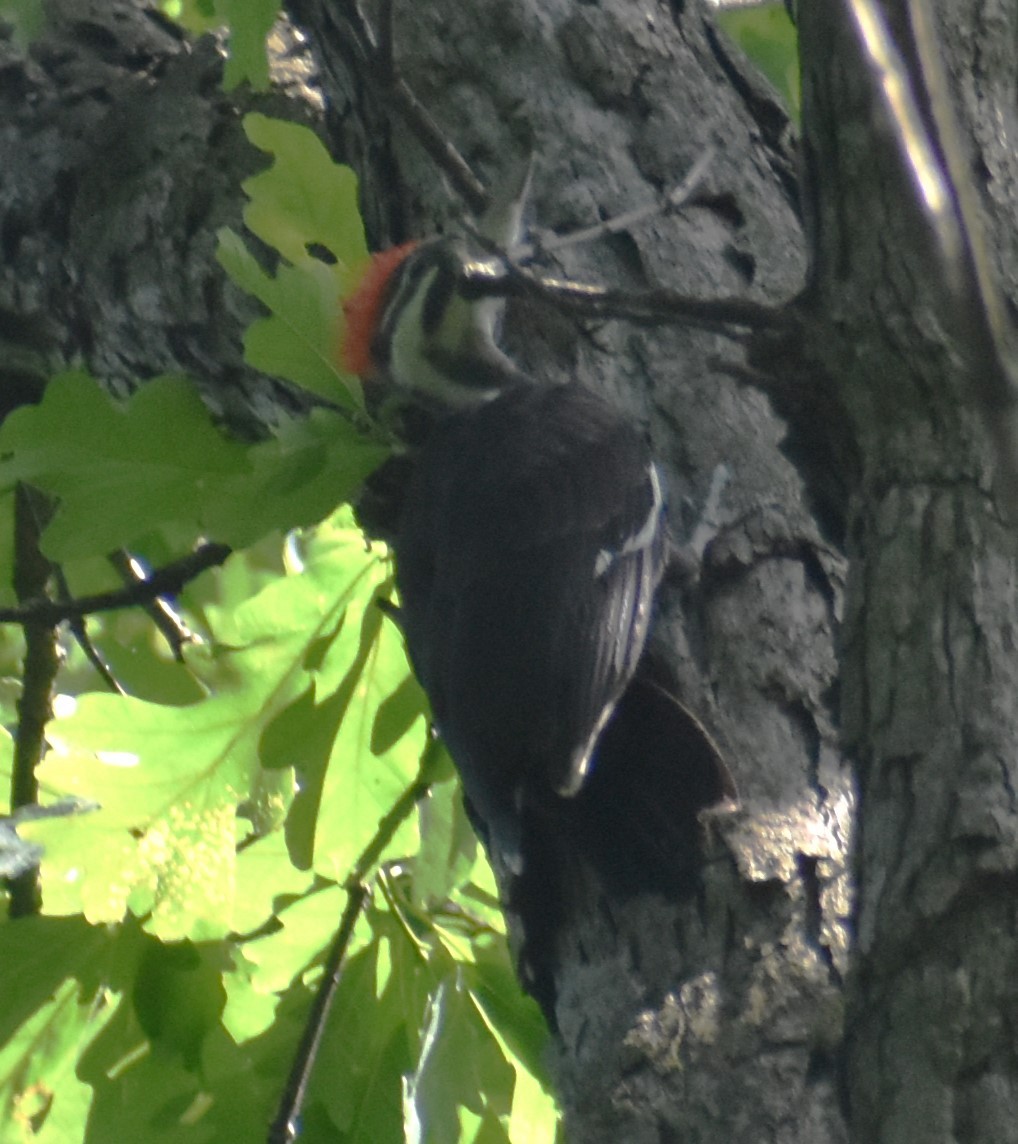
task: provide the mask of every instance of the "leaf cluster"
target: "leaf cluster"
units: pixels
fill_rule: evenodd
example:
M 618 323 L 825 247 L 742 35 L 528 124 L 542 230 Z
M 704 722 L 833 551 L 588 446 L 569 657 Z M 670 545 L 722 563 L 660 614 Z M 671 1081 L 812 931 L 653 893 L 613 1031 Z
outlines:
M 221 233 L 219 258 L 233 278 L 262 301 L 266 314 L 246 332 L 250 363 L 310 391 L 322 403 L 306 418 L 284 421 L 271 441 L 241 443 L 221 433 L 185 377 L 156 378 L 119 401 L 79 369 L 53 378 L 40 404 L 17 410 L 0 429 L 0 603 L 15 604 L 14 499 L 19 484 L 43 495 L 39 546 L 75 596 L 111 588 L 113 549 L 160 565 L 207 537 L 231 545 L 234 554 L 171 601 L 194 635 L 179 661 L 138 609 L 88 619 L 89 637 L 126 694 L 109 693 L 68 634 L 37 780 L 44 806 L 74 797 L 81 813 L 17 820 L 17 835 L 41 860 L 42 913 L 0 923 L 5 988 L 0 1006 L 0 1136 L 5 1140 L 255 1141 L 265 1139 L 352 876 L 369 878 L 369 902 L 356 923 L 305 1109 L 301 1141 L 540 1141 L 554 1138 L 556 1117 L 542 1068 L 544 1022 L 515 982 L 492 878 L 466 821 L 451 765 L 435 763 L 424 698 L 408 667 L 399 631 L 378 602 L 393 599 L 388 551 L 366 542 L 344 504 L 388 450 L 363 415 L 358 387 L 333 364 L 338 301 L 366 256 L 351 172 L 333 165 L 312 132 L 253 115 L 246 130 L 274 163 L 248 183 L 247 236 Z M 5 725 L 17 728 L 21 642 L 16 627 L 0 631 L 0 707 Z M 0 733 L 0 777 L 10 788 L 14 740 Z M 424 777 L 429 792 L 398 822 L 391 814 Z

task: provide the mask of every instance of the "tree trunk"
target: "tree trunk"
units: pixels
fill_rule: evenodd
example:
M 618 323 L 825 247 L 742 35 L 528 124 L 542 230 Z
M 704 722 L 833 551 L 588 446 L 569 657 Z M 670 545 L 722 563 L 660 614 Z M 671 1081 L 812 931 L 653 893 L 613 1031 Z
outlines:
M 864 59 L 859 25 L 836 3 L 805 5 L 800 32 L 804 62 L 804 122 L 815 232 L 814 351 L 846 409 L 861 461 L 847 532 L 850 562 L 841 674 L 843 738 L 858 766 L 861 806 L 858 827 L 856 937 L 848 993 L 844 1076 L 854 1139 L 867 1142 L 1000 1141 L 1018 1139 L 1014 1013 L 1016 820 L 1014 751 L 1018 726 L 1018 663 L 1015 658 L 1015 505 L 1003 480 L 993 489 L 993 449 L 977 401 L 990 371 L 981 330 L 994 298 L 980 299 L 974 270 L 980 244 L 993 251 L 990 288 L 1004 293 L 1013 314 L 1016 228 L 1014 48 L 1018 26 L 1016 5 L 975 2 L 920 11 L 940 32 L 925 41 L 907 2 L 887 4 L 884 9 L 917 99 L 916 130 L 903 134 Z M 922 168 L 923 132 L 933 141 L 933 170 Z M 1014 398 L 991 411 L 992 429 L 1006 420 Z M 954 176 L 948 195 L 938 197 L 934 174 Z M 875 44 L 880 28 L 870 24 L 865 33 Z
M 532 371 L 581 378 L 646 424 L 669 477 L 673 529 L 687 542 L 722 464 L 730 476 L 720 501 L 720 530 L 693 576 L 665 591 L 654 642 L 680 683 L 680 693 L 720 744 L 740 787 L 740 810 L 712 816 L 702 892 L 677 902 L 652 892 L 619 898 L 606 893 L 559 938 L 553 1015 L 558 1028 L 558 1076 L 569 1138 L 577 1141 L 782 1140 L 821 1144 L 846 1138 L 835 1098 L 833 1065 L 840 1034 L 840 984 L 846 964 L 849 899 L 845 870 L 853 787 L 835 744 L 832 693 L 842 564 L 809 515 L 800 478 L 780 451 L 784 430 L 760 392 L 739 382 L 742 348 L 724 338 L 683 328 L 645 332 L 619 321 L 593 328 L 531 310 L 510 312 L 506 338 L 512 354 Z M 806 269 L 785 115 L 755 83 L 698 7 L 479 2 L 395 6 L 395 54 L 402 75 L 470 163 L 494 184 L 535 154 L 534 222 L 563 233 L 647 202 L 676 184 L 710 145 L 718 149 L 695 205 L 603 241 L 563 251 L 554 269 L 572 278 L 638 289 L 664 285 L 698 296 L 738 295 L 779 306 L 800 290 Z M 446 227 L 464 211 L 412 134 L 397 117 L 384 142 L 360 125 L 377 122 L 371 61 L 356 57 L 339 6 L 302 1 L 290 6 L 321 57 L 329 100 L 354 156 L 366 158 L 365 210 L 377 245 Z

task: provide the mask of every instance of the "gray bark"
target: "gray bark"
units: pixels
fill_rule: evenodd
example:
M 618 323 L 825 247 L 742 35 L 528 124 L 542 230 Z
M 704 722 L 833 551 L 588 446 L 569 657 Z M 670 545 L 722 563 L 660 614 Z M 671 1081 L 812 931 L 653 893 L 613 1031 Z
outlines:
M 119 393 L 156 374 L 177 371 L 195 376 L 212 408 L 240 433 L 257 433 L 276 420 L 280 404 L 295 398 L 244 365 L 240 337 L 244 324 L 258 315 L 258 305 L 228 282 L 214 259 L 217 228 L 242 226 L 239 182 L 266 164 L 241 131 L 240 113 L 257 105 L 278 114 L 311 116 L 311 108 L 295 99 L 231 97 L 221 92 L 222 53 L 210 37 L 188 46 L 168 23 L 130 2 L 53 0 L 45 5 L 48 21 L 43 35 L 24 46 L 7 33 L 0 43 L 0 221 L 3 255 L 0 261 L 0 336 L 4 354 L 2 411 L 36 397 L 49 373 L 79 361 Z
M 805 132 L 810 143 L 818 324 L 812 346 L 842 400 L 859 447 L 860 480 L 852 502 L 842 683 L 844 740 L 858 762 L 861 792 L 858 861 L 858 935 L 848 993 L 845 1065 L 854 1140 L 879 1142 L 1002 1141 L 1018 1139 L 1014 1014 L 1016 819 L 1014 750 L 1018 728 L 1013 500 L 992 494 L 993 449 L 974 397 L 982 391 L 988 354 L 978 332 L 985 305 L 977 298 L 967 257 L 943 246 L 874 84 L 863 66 L 851 22 L 836 4 L 816 3 L 803 10 Z M 1014 3 L 936 4 L 947 84 L 945 104 L 912 48 L 907 4 L 886 4 L 886 12 L 909 65 L 922 116 L 951 161 L 948 115 L 961 124 L 954 172 L 971 183 L 974 227 L 985 232 L 997 282 L 1013 315 L 1016 225 L 1014 53 L 1018 16 Z M 994 423 L 1008 417 L 1007 403 L 991 411 Z M 957 212 L 957 189 L 945 210 Z
M 849 902 L 845 866 L 852 811 L 852 783 L 835 744 L 831 688 L 837 676 L 834 643 L 840 596 L 840 563 L 810 517 L 799 477 L 779 450 L 785 430 L 761 394 L 730 376 L 743 351 L 724 338 L 679 328 L 648 333 L 616 321 L 592 328 L 530 310 L 509 313 L 508 347 L 525 367 L 560 376 L 575 374 L 645 423 L 668 473 L 675 529 L 686 540 L 720 463 L 732 473 L 721 502 L 721 528 L 693 579 L 666 592 L 655 639 L 681 681 L 682 695 L 722 746 L 742 792 L 739 810 L 712 816 L 704 890 L 696 901 L 671 902 L 650 893 L 625 902 L 603 897 L 560 941 L 557 981 L 558 1074 L 569 1140 L 592 1142 L 683 1140 L 832 1142 L 846 1139 L 831 1071 L 840 1035 L 840 981 L 846 965 Z M 564 252 L 556 269 L 576 279 L 639 288 L 665 284 L 697 296 L 736 294 L 779 305 L 801 289 L 805 271 L 804 245 L 791 200 L 786 120 L 765 91 L 746 80 L 699 7 L 481 1 L 396 6 L 396 56 L 403 76 L 470 162 L 494 183 L 535 152 L 534 216 L 539 226 L 565 232 L 646 202 L 678 182 L 709 143 L 718 147 L 700 203 L 676 216 L 651 221 L 615 238 Z M 350 52 L 339 18 L 344 6 L 301 2 L 291 7 L 318 49 L 340 132 L 367 161 L 365 210 L 379 244 L 451 225 L 463 210 L 405 125 L 396 118 L 384 147 L 359 126 L 372 99 L 370 66 Z
M 851 783 L 835 744 L 832 700 L 841 565 L 809 516 L 800 478 L 779 450 L 785 429 L 762 395 L 730 374 L 743 355 L 729 340 L 680 328 L 647 333 L 618 322 L 589 327 L 529 307 L 509 316 L 508 343 L 523 365 L 554 375 L 576 374 L 647 425 L 669 477 L 675 529 L 686 540 L 721 463 L 731 472 L 720 504 L 720 531 L 693 577 L 666 592 L 656 640 L 680 680 L 682 696 L 718 740 L 741 789 L 740 808 L 712 818 L 703 891 L 695 901 L 605 900 L 562 937 L 557 985 L 558 1073 L 569 1138 L 578 1141 L 840 1141 L 846 1137 L 836 1106 L 832 1064 L 840 1033 L 840 978 L 847 961 L 845 856 L 851 819 Z M 263 161 L 242 139 L 237 102 L 218 91 L 219 60 L 211 42 L 188 48 L 132 5 L 53 5 L 56 24 L 26 55 L 5 40 L 2 266 L 0 298 L 12 372 L 28 393 L 47 370 L 78 358 L 116 387 L 174 368 L 198 375 L 214 408 L 241 431 L 271 424 L 283 392 L 242 365 L 238 337 L 251 305 L 225 282 L 212 257 L 215 227 L 239 222 L 241 179 Z M 748 80 L 698 8 L 479 0 L 471 4 L 397 5 L 397 53 L 405 78 L 484 178 L 495 181 L 533 150 L 537 157 L 534 212 L 538 225 L 562 232 L 643 203 L 681 178 L 710 142 L 719 148 L 699 204 L 561 257 L 561 269 L 574 278 L 636 288 L 661 282 L 697 295 L 740 294 L 777 305 L 792 297 L 802 284 L 806 256 L 795 215 L 786 123 L 774 100 Z M 321 61 L 331 135 L 363 169 L 366 213 L 377 245 L 447 225 L 463 211 L 409 131 L 377 104 L 342 22 L 343 5 L 294 5 Z

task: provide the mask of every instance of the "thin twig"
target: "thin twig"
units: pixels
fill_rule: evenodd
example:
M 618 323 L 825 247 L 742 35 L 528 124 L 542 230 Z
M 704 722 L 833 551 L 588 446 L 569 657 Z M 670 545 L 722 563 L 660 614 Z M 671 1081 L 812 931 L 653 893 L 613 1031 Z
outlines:
M 38 802 L 37 768 L 44 751 L 46 725 L 52 714 L 52 693 L 59 662 L 56 626 L 52 621 L 34 619 L 24 623 L 25 653 L 22 692 L 17 704 L 18 724 L 15 738 L 10 800 L 12 812 Z M 39 542 L 42 526 L 36 492 L 19 482 L 15 490 L 14 525 L 15 530 L 13 583 L 18 600 L 42 597 L 51 573 L 51 565 L 41 552 Z M 29 869 L 10 881 L 9 917 L 14 918 L 37 914 L 42 904 L 37 870 Z
M 205 542 L 188 555 L 161 568 L 124 589 L 96 594 L 66 601 L 53 601 L 37 594 L 15 608 L 0 608 L 0 623 L 31 623 L 55 625 L 77 617 L 108 611 L 144 606 L 160 596 L 176 594 L 189 582 L 203 572 L 224 562 L 232 551 L 227 545 Z
M 153 623 L 163 636 L 170 648 L 174 658 L 178 662 L 183 663 L 183 648 L 194 640 L 194 635 L 183 619 L 164 597 L 159 596 L 143 606 Z M 108 559 L 121 576 L 126 585 L 130 586 L 146 581 L 149 577 L 149 573 L 138 559 L 122 548 L 109 555 Z
M 687 203 L 700 185 L 716 153 L 714 146 L 708 146 L 693 165 L 682 181 L 660 201 L 638 207 L 588 227 L 560 235 L 553 234 L 542 238 L 531 246 L 524 246 L 513 250 L 514 261 L 524 261 L 537 252 L 546 254 L 591 241 L 628 229 L 649 218 L 678 210 Z
M 369 892 L 364 884 L 358 883 L 349 887 L 347 900 L 336 935 L 325 964 L 322 981 L 316 995 L 298 1047 L 276 1117 L 270 1127 L 267 1139 L 268 1144 L 289 1144 L 297 1139 L 300 1131 L 299 1118 L 317 1054 L 326 1025 L 326 1019 L 340 982 L 343 962 L 357 919 Z
M 356 35 L 371 55 L 375 69 L 365 77 L 404 119 L 427 154 L 446 175 L 455 189 L 475 215 L 482 213 L 488 202 L 488 193 L 467 162 L 443 132 L 430 113 L 399 74 L 394 59 L 393 39 L 391 25 L 391 4 L 383 6 L 380 19 L 381 35 L 377 38 L 357 2 L 349 4 L 349 17 L 354 25 Z
M 588 318 L 614 318 L 647 325 L 689 325 L 724 332 L 736 327 L 747 329 L 791 329 L 796 321 L 789 311 L 740 298 L 699 299 L 665 288 L 635 292 L 543 276 L 521 266 L 477 231 L 471 230 L 472 237 L 491 257 L 491 261 L 470 263 L 465 267 L 463 277 L 467 295 L 479 298 L 487 296 L 502 297 L 510 296 L 535 297 L 565 312 Z
M 124 696 L 125 691 L 99 653 L 87 629 L 84 616 L 75 616 L 68 619 L 68 628 L 93 668 L 111 691 Z M 56 566 L 54 570 L 61 603 L 69 602 L 72 598 L 66 575 L 61 567 Z
M 299 1119 L 330 1009 L 341 979 L 343 964 L 356 921 L 368 895 L 367 878 L 402 824 L 429 790 L 437 757 L 437 744 L 432 739 L 425 748 L 417 778 L 400 796 L 380 821 L 373 837 L 356 862 L 345 885 L 348 896 L 337 933 L 325 964 L 321 981 L 291 1067 L 290 1073 L 267 1137 L 268 1144 L 291 1144 L 299 1135 Z

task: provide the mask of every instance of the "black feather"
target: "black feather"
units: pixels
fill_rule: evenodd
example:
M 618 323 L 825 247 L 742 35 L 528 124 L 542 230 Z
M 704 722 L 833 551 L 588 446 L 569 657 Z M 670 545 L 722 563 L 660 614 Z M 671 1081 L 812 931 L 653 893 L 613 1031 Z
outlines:
M 578 386 L 544 387 L 515 385 L 485 406 L 449 416 L 437 425 L 417 459 L 402 511 L 395 544 L 403 626 L 411 659 L 432 704 L 436 722 L 461 773 L 469 800 L 510 864 L 519 859 L 521 797 L 526 788 L 572 794 L 581 786 L 596 737 L 636 668 L 649 625 L 654 592 L 663 572 L 664 548 L 659 486 L 647 447 L 640 434 L 601 398 Z

